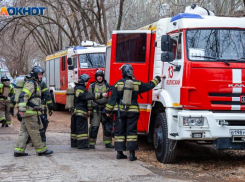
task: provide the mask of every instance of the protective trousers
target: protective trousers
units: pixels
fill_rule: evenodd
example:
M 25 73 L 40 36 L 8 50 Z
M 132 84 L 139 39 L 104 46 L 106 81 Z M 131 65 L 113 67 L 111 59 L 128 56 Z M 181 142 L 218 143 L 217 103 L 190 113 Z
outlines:
M 91 145 L 95 145 L 100 124 L 101 123 L 102 123 L 103 131 L 103 142 L 104 144 L 108 144 L 112 143 L 112 137 L 109 137 L 105 135 L 105 128 L 103 124 L 103 123 L 106 119 L 106 114 L 102 114 L 102 113 L 96 110 L 93 110 L 93 116 L 91 119 L 90 117 L 91 121 L 89 132 L 89 144 Z
M 124 150 L 133 151 L 138 150 L 137 139 L 137 122 L 139 118 L 139 113 L 137 112 L 120 112 L 121 123 L 120 121 L 119 123 L 118 114 L 119 113 L 115 113 L 115 138 L 114 136 L 115 142 L 115 150 L 118 151 L 126 151 Z
M 4 120 L 7 122 L 4 124 L 9 124 L 7 125 L 11 124 L 11 120 L 10 107 L 10 102 L 0 102 L 0 121 L 2 124 L 3 119 Z
M 74 113 L 71 119 L 71 147 L 77 147 L 79 149 L 88 148 L 88 123 L 87 118 L 80 116 L 76 116 Z
M 46 143 L 46 132 L 49 122 L 47 119 L 47 111 L 45 107 L 44 110 L 44 115 L 43 113 L 40 117 L 43 127 L 43 128 L 39 130 L 42 141 L 42 142 Z M 31 140 L 30 135 L 27 142 L 27 145 Z
M 37 153 L 42 153 L 46 151 L 46 144 L 42 142 L 42 141 L 39 130 L 43 128 L 43 127 L 40 121 L 38 121 L 38 119 L 36 115 L 32 115 L 34 116 L 24 117 L 23 116 L 21 124 L 20 128 L 20 132 L 17 141 L 15 149 L 15 152 L 20 153 L 25 153 L 25 151 L 27 144 L 26 144 L 29 137 L 30 136 L 32 143 Z

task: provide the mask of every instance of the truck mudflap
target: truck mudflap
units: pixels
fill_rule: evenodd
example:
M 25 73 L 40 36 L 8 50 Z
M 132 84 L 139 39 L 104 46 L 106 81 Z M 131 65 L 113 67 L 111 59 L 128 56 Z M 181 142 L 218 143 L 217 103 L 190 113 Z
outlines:
M 223 138 L 219 138 L 215 140 L 214 145 L 215 149 L 220 150 L 227 149 L 231 149 L 235 150 L 235 149 L 239 150 L 241 149 L 245 149 L 245 136 L 233 136 L 231 137 Z

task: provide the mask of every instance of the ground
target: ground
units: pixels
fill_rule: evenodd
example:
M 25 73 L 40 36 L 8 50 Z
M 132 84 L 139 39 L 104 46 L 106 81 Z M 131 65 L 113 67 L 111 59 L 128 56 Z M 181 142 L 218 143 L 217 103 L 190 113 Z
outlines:
M 136 154 L 139 160 L 132 162 L 128 160 L 115 160 L 116 154 L 114 150 L 105 148 L 102 143 L 102 131 L 100 130 L 97 143 L 95 150 L 86 151 L 70 148 L 69 141 L 70 133 L 70 115 L 68 111 L 56 112 L 49 118 L 50 122 L 47 134 L 47 145 L 48 149 L 53 150 L 54 154 L 48 158 L 44 156 L 40 157 L 36 155 L 34 149 L 29 144 L 26 150 L 31 156 L 19 158 L 13 157 L 13 152 L 16 140 L 18 135 L 20 123 L 16 118 L 13 118 L 13 125 L 7 128 L 0 128 L 0 152 L 1 156 L 0 171 L 0 181 L 92 181 L 243 181 L 245 172 L 245 151 L 217 151 L 208 146 L 200 146 L 193 143 L 183 143 L 178 146 L 178 154 L 176 164 L 163 164 L 158 162 L 155 156 L 152 144 L 147 142 L 146 137 L 139 137 L 139 150 Z

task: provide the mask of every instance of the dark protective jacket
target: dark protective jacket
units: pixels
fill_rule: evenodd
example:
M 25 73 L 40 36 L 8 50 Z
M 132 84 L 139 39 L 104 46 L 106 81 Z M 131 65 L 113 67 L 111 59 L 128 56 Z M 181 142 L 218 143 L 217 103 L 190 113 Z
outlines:
M 87 106 L 88 103 L 86 102 L 89 100 L 96 100 L 102 98 L 102 93 L 89 93 L 86 89 L 84 85 L 80 84 L 76 84 L 75 88 L 74 89 L 75 93 L 74 106 L 75 107 L 74 114 L 85 117 L 89 116 L 87 114 L 88 109 Z
M 49 110 L 53 110 L 53 104 L 51 96 L 48 88 L 47 87 L 46 83 L 42 81 L 40 84 L 41 89 L 42 93 L 41 100 L 42 105 L 44 108 L 45 109 L 46 109 L 46 105 L 47 105 Z
M 92 83 L 89 88 L 88 91 L 88 92 L 93 93 L 104 93 L 108 91 L 109 90 L 109 86 L 106 81 L 104 81 L 101 83 L 100 83 L 96 81 L 97 82 Z M 107 96 L 102 98 L 97 100 L 89 100 L 88 103 L 88 109 L 90 112 L 93 108 L 94 107 L 102 107 L 104 108 L 108 100 Z
M 152 89 L 159 84 L 161 80 L 159 76 L 156 76 L 155 78 L 148 83 L 144 83 L 140 81 L 134 80 L 133 81 L 133 89 L 131 105 L 125 110 L 123 105 L 121 103 L 122 97 L 123 99 L 124 84 L 126 80 L 131 78 L 122 79 L 115 83 L 114 87 L 112 89 L 112 93 L 106 105 L 106 113 L 110 113 L 114 110 L 118 110 L 118 105 L 119 103 L 120 111 L 137 112 L 139 112 L 139 106 L 137 102 L 138 94 L 146 92 Z

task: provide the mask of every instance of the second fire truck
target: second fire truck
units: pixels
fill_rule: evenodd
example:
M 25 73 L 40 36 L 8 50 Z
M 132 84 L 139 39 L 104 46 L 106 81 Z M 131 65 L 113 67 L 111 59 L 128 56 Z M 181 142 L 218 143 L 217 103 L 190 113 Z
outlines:
M 66 49 L 53 54 L 46 57 L 46 78 L 47 86 L 49 87 L 54 104 L 55 110 L 59 110 L 61 106 L 66 104 L 66 90 L 69 86 L 74 87 L 74 83 L 78 83 L 78 78 L 80 75 L 85 73 L 89 75 L 91 79 L 89 81 L 94 83 L 95 79 L 94 77 L 96 70 L 100 69 L 104 70 L 105 64 L 105 58 L 106 46 L 98 44 L 94 42 L 88 41 L 83 41 L 80 46 L 74 46 L 66 48 Z

